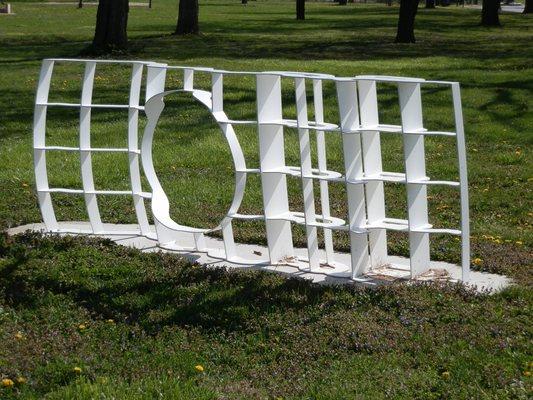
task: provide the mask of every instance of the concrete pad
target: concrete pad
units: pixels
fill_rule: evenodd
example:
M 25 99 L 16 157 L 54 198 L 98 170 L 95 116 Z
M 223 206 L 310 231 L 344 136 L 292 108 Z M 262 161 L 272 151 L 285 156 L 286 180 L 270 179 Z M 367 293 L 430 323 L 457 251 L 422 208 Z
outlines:
M 222 259 L 224 252 L 223 240 L 206 236 L 206 246 L 212 250 L 205 252 L 179 250 L 170 246 L 162 247 L 157 245 L 154 234 L 147 237 L 139 235 L 137 224 L 104 224 L 105 232 L 100 235 L 93 235 L 89 222 L 72 222 L 60 223 L 59 235 L 72 235 L 95 236 L 108 238 L 121 245 L 136 248 L 146 252 L 155 252 L 159 251 L 178 254 L 191 261 L 210 267 L 226 267 L 232 269 L 249 269 L 264 270 L 299 277 L 323 284 L 351 284 L 367 286 L 376 286 L 401 281 L 442 281 L 457 282 L 461 276 L 461 269 L 459 265 L 438 261 L 432 261 L 428 272 L 412 280 L 410 279 L 409 264 L 409 258 L 394 256 L 389 256 L 386 262 L 378 268 L 374 268 L 361 277 L 350 279 L 346 266 L 350 265 L 350 253 L 335 253 L 336 265 L 321 265 L 318 271 L 308 271 L 306 262 L 307 252 L 306 248 L 295 248 L 296 257 L 285 260 L 283 264 L 271 265 L 268 259 L 268 250 L 266 246 L 247 244 L 236 244 L 238 253 L 242 256 L 230 261 Z M 496 292 L 512 284 L 512 280 L 505 276 L 483 272 L 471 271 L 469 285 L 475 287 L 478 291 L 487 290 Z M 8 234 L 13 235 L 27 231 L 47 232 L 43 223 L 33 223 L 9 229 Z M 323 251 L 320 258 L 325 259 Z

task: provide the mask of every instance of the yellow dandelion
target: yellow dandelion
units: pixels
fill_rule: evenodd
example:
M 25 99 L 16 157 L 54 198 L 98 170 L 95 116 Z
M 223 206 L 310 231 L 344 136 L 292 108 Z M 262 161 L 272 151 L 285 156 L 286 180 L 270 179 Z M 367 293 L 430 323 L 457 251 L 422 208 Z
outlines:
M 532 375 L 531 371 L 527 370 L 523 372 L 523 375 L 526 377 L 531 377 L 531 373 Z
M 114 324 L 115 321 L 112 319 L 107 319 L 106 322 L 110 324 Z
M 2 386 L 7 388 L 15 386 L 14 385 L 14 381 L 8 378 L 4 378 L 3 380 L 2 378 Z
M 442 377 L 442 378 L 447 379 L 451 378 L 450 377 L 450 373 L 449 371 L 445 371 L 441 373 Z
M 480 258 L 474 258 L 472 261 L 474 265 L 481 265 L 483 262 L 484 261 Z
M 201 365 L 196 365 L 195 368 L 195 370 L 199 372 L 203 372 L 204 371 L 204 367 Z
M 15 333 L 14 337 L 16 338 L 14 339 L 21 340 L 23 339 L 23 334 L 19 331 L 16 333 Z
M 82 331 L 80 330 L 84 330 L 88 327 L 84 324 L 80 324 L 78 327 L 79 330 Z
M 522 241 L 516 241 L 515 243 L 520 246 L 524 244 L 523 243 Z
M 79 374 L 83 371 L 82 370 L 80 367 L 74 367 L 73 370 L 74 373 Z
M 21 376 L 16 378 L 16 383 L 21 385 L 26 383 L 27 379 Z

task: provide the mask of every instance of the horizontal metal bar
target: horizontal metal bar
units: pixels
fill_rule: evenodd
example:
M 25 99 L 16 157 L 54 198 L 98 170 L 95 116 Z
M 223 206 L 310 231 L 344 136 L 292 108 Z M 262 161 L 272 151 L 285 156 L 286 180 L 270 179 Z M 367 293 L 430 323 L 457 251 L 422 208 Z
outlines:
M 84 108 L 107 109 L 129 109 L 144 110 L 144 106 L 132 105 L 108 104 L 90 104 L 72 103 L 50 102 L 43 103 L 36 103 L 36 106 L 41 106 L 43 107 L 48 106 L 52 107 L 75 108 L 80 108 L 84 107 Z
M 34 147 L 35 150 L 46 151 L 63 151 L 76 152 L 80 151 L 87 152 L 120 152 L 140 154 L 140 150 L 131 150 L 127 148 L 84 148 L 76 147 L 54 146 L 42 146 L 38 147 Z
M 234 170 L 237 172 L 246 173 L 259 173 L 261 172 L 259 168 L 240 168 L 242 169 L 238 169 Z
M 419 129 L 421 130 L 409 131 L 403 131 L 404 134 L 416 135 L 435 136 L 456 136 L 455 132 L 435 131 L 429 131 L 425 129 Z
M 62 58 L 48 58 L 43 60 L 43 61 L 66 62 L 85 63 L 89 62 L 99 64 L 136 64 L 149 65 L 156 63 L 149 61 L 125 60 L 121 60 L 87 59 Z
M 35 150 L 46 151 L 79 151 L 80 149 L 79 147 L 75 147 L 55 146 L 40 146 L 38 147 L 34 147 Z
M 38 192 L 51 193 L 62 193 L 77 194 L 81 194 L 85 193 L 82 189 L 78 189 L 60 188 L 49 188 L 47 189 L 38 189 Z
M 251 215 L 235 213 L 233 214 L 228 214 L 229 219 L 230 218 L 244 220 L 264 220 L 266 216 L 262 215 Z
M 369 131 L 375 131 L 387 133 L 402 133 L 402 125 L 396 125 L 380 124 L 378 125 L 373 125 L 361 126 L 355 129 L 347 130 L 343 130 L 343 133 L 346 134 L 359 133 Z

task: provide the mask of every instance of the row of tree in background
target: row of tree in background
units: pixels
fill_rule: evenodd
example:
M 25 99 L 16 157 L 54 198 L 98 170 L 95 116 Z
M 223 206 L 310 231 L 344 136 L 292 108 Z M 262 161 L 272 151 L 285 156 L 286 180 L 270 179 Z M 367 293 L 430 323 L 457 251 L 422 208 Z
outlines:
M 129 0 L 99 0 L 95 32 L 91 52 L 98 53 L 104 53 L 117 49 L 124 49 L 127 45 L 127 25 L 129 6 Z M 396 43 L 415 43 L 414 26 L 415 20 L 420 0 L 400 0 L 400 6 L 396 39 Z M 198 21 L 199 9 L 198 0 L 179 0 L 178 18 L 175 33 L 176 35 L 199 34 L 199 25 Z M 500 26 L 499 18 L 500 0 L 483 0 L 481 24 L 485 26 Z M 296 19 L 305 20 L 305 0 L 296 0 Z M 450 0 L 425 0 L 426 8 L 435 8 L 435 4 L 444 5 L 449 5 Z M 531 13 L 533 9 L 533 0 L 526 0 L 524 13 Z M 347 0 L 336 0 L 340 6 L 347 4 Z M 390 7 L 392 0 L 385 0 Z M 241 0 L 244 5 L 249 0 Z

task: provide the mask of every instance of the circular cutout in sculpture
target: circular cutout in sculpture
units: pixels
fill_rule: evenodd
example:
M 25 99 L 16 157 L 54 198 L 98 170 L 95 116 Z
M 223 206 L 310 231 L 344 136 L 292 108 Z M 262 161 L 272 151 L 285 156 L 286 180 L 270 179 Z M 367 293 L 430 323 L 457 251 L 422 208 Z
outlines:
M 216 161 L 224 158 L 219 156 L 226 151 L 209 141 L 209 146 L 204 149 L 212 154 L 207 158 L 200 148 L 194 146 L 197 142 L 198 122 L 206 121 L 197 110 L 191 106 L 191 102 L 184 99 L 183 95 L 191 97 L 195 102 L 199 102 L 210 111 L 209 97 L 202 91 L 198 90 L 189 91 L 181 90 L 175 90 L 156 95 L 147 101 L 145 109 L 148 120 L 142 143 L 142 160 L 144 169 L 152 190 L 152 211 L 158 236 L 164 237 L 163 243 L 168 243 L 176 241 L 176 231 L 194 234 L 196 244 L 192 247 L 198 251 L 202 247 L 198 242 L 203 234 L 220 230 L 231 221 L 230 215 L 237 211 L 243 196 L 245 182 L 241 176 L 235 176 L 235 191 L 229 209 L 223 216 L 215 227 L 207 228 L 194 227 L 176 222 L 171 216 L 169 199 L 159 179 L 155 170 L 153 155 L 154 143 L 154 134 L 165 105 L 163 99 L 172 94 L 181 94 L 178 104 L 187 115 L 194 118 L 195 124 L 191 119 L 188 123 L 182 118 L 171 118 L 171 122 L 180 129 L 179 140 L 186 145 L 190 152 L 182 162 L 194 162 L 196 153 L 201 153 L 203 159 L 215 160 L 213 166 L 207 169 L 207 174 L 193 176 L 193 184 L 199 184 L 206 179 L 221 178 L 219 172 L 221 165 Z M 212 214 L 214 209 L 227 197 L 227 191 L 213 184 L 193 187 L 180 185 L 188 180 L 190 177 L 178 177 L 178 185 L 174 187 L 173 197 L 178 197 L 184 187 L 188 197 L 196 195 L 200 198 L 197 203 L 203 205 L 204 210 L 188 210 L 179 212 L 180 216 L 184 215 L 187 222 L 209 219 L 205 214 Z M 231 125 L 218 123 L 219 127 L 228 144 L 234 167 L 243 155 Z M 206 135 L 213 134 L 212 129 L 206 126 L 203 131 Z M 227 175 L 223 180 L 222 185 L 227 188 Z M 199 187 L 208 188 L 203 192 L 199 191 Z M 203 217 L 198 215 L 198 211 L 205 213 Z M 212 118 L 217 122 L 214 114 L 210 112 Z M 213 206 L 213 195 L 217 197 Z M 206 202 L 205 195 L 209 198 Z M 179 123 L 175 124 L 178 119 Z
M 165 107 L 159 118 L 154 134 L 152 146 L 154 168 L 160 183 L 169 201 L 169 214 L 172 219 L 184 225 L 208 229 L 215 229 L 226 214 L 233 197 L 232 188 L 234 180 L 233 166 L 229 149 L 219 127 L 209 111 L 195 100 L 190 93 L 176 93 L 165 97 Z

